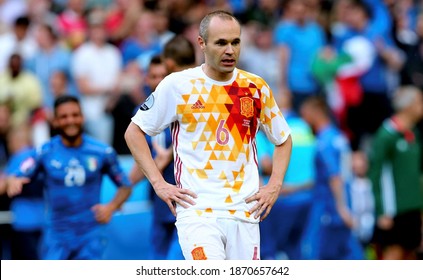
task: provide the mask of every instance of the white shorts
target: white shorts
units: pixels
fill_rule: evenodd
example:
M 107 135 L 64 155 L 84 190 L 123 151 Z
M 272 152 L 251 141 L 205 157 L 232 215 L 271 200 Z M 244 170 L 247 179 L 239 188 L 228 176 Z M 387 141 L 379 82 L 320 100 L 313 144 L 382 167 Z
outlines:
M 185 260 L 256 260 L 260 259 L 260 235 L 258 223 L 250 223 L 232 219 L 222 218 L 196 217 L 186 217 L 176 221 L 179 240 Z

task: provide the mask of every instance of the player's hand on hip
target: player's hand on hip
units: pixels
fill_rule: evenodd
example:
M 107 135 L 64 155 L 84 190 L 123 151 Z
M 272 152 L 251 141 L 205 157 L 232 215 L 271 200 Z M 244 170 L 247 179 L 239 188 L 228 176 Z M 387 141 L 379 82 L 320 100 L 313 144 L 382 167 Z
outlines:
M 109 222 L 110 221 L 114 211 L 113 207 L 112 207 L 107 204 L 96 204 L 90 209 L 94 212 L 95 218 L 98 223 L 105 224 Z
M 21 177 L 11 176 L 7 178 L 6 183 L 7 189 L 7 193 L 9 197 L 13 197 L 20 194 L 22 192 L 22 188 L 24 184 L 26 184 L 30 182 L 30 179 L 26 177 Z
M 259 191 L 246 199 L 246 203 L 250 203 L 254 201 L 258 202 L 250 209 L 250 213 L 255 213 L 254 218 L 259 218 L 260 216 L 260 221 L 263 221 L 269 214 L 280 193 L 280 185 L 274 186 L 269 184 L 259 188 Z
M 197 195 L 193 192 L 187 189 L 178 188 L 174 185 L 165 182 L 164 184 L 156 186 L 154 188 L 156 193 L 168 206 L 174 216 L 176 216 L 176 204 L 178 204 L 185 208 L 189 207 L 196 204 L 192 198 L 197 198 Z

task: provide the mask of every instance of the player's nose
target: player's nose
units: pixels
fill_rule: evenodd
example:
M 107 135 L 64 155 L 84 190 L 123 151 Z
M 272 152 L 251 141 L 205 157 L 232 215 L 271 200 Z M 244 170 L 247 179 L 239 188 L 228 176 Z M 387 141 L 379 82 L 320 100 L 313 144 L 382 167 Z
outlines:
M 234 53 L 234 49 L 232 45 L 230 44 L 229 43 L 226 47 L 225 52 L 227 54 L 232 54 Z

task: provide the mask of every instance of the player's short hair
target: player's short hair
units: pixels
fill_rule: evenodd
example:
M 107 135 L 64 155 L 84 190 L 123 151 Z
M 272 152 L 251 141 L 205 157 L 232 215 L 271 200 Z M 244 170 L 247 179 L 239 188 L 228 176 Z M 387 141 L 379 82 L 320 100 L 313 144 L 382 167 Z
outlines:
M 240 23 L 236 17 L 235 17 L 229 12 L 222 10 L 216 10 L 206 15 L 202 20 L 200 24 L 199 31 L 199 36 L 203 39 L 205 43 L 207 43 L 208 37 L 208 29 L 212 18 L 217 17 L 227 20 L 235 20 L 241 27 Z
M 408 86 L 402 86 L 397 89 L 394 94 L 392 100 L 392 105 L 395 110 L 396 111 L 400 111 L 411 105 L 414 102 L 416 95 L 421 94 L 421 93 L 420 89 L 415 86 L 411 85 L 406 85 Z
M 80 107 L 80 102 L 78 98 L 74 96 L 70 95 L 63 95 L 56 98 L 54 104 L 54 110 L 56 113 L 56 110 L 60 105 L 71 102 L 78 104 Z
M 175 36 L 169 41 L 165 44 L 163 52 L 163 57 L 166 59 L 171 59 L 180 67 L 184 67 L 189 66 L 195 64 L 196 60 L 195 50 L 194 46 L 188 39 L 181 35 Z

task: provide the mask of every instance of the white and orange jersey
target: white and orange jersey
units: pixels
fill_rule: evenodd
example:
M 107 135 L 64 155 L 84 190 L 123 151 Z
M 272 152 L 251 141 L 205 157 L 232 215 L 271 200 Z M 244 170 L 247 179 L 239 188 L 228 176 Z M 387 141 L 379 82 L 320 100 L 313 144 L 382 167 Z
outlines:
M 171 124 L 173 141 L 175 172 L 175 177 L 178 187 L 189 189 L 197 194 L 196 204 L 187 209 L 177 206 L 177 217 L 202 216 L 222 217 L 239 219 L 250 222 L 258 222 L 248 210 L 254 206 L 245 204 L 245 199 L 258 191 L 259 183 L 255 138 L 259 128 L 263 130 L 271 142 L 276 145 L 282 144 L 290 134 L 290 130 L 273 97 L 271 90 L 262 78 L 242 70 L 236 69 L 231 80 L 224 82 L 215 81 L 206 76 L 201 66 L 168 75 L 160 84 L 156 90 L 142 105 L 132 120 L 136 124 L 147 134 L 155 135 Z

